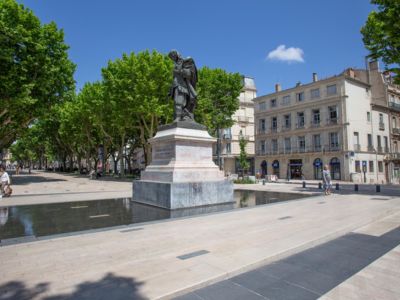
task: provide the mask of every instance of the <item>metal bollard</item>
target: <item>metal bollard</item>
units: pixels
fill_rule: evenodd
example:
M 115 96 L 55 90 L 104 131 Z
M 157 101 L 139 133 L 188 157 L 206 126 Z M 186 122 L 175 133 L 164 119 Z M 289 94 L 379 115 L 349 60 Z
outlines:
M 377 193 L 381 192 L 381 188 L 379 184 L 377 184 L 376 187 L 376 191 Z
M 302 187 L 305 188 L 306 188 L 306 182 L 304 180 L 302 183 Z
M 335 190 L 339 190 L 339 183 L 336 183 L 336 185 Z
M 359 187 L 358 184 L 355 184 L 354 187 L 354 191 L 359 191 Z
M 265 186 L 266 181 L 264 178 L 262 181 L 263 186 L 264 184 Z
M 322 189 L 322 183 L 320 181 L 318 184 L 318 189 Z

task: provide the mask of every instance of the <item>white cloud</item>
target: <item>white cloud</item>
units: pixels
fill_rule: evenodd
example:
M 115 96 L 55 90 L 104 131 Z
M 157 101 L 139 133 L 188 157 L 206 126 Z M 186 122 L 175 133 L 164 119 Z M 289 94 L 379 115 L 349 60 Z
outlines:
M 304 58 L 303 57 L 304 53 L 302 49 L 300 48 L 296 48 L 292 47 L 286 48 L 286 46 L 284 45 L 280 45 L 275 49 L 268 53 L 267 58 L 267 59 L 271 60 L 275 60 L 289 62 L 289 63 L 294 62 L 304 62 Z

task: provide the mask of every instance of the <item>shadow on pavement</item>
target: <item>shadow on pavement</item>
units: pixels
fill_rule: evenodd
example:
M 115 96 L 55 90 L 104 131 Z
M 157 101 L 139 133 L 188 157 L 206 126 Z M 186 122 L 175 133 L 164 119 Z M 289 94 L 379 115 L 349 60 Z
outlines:
M 124 182 L 131 182 L 135 179 L 132 177 L 121 177 L 109 175 L 107 175 L 103 177 L 94 178 L 91 180 L 104 181 Z M 80 174 L 73 172 L 75 173 L 61 172 L 55 172 L 57 173 L 46 171 L 46 173 L 51 174 L 58 174 L 64 176 L 76 178 L 90 179 L 90 175 L 88 174 Z
M 128 277 L 122 277 L 116 276 L 112 273 L 108 273 L 100 281 L 86 281 L 76 286 L 76 290 L 69 294 L 63 294 L 45 297 L 44 293 L 48 291 L 49 287 L 49 283 L 41 283 L 29 289 L 22 281 L 11 281 L 0 286 L 0 300 L 26 300 L 36 298 L 34 299 L 53 300 L 72 300 L 111 299 L 115 300 L 132 299 L 138 300 L 147 299 L 138 293 L 138 287 L 143 284 L 137 282 L 133 279 Z
M 174 299 L 179 300 L 192 300 L 231 299 L 236 296 L 236 299 L 283 299 L 302 299 L 315 300 L 351 277 L 396 247 L 400 244 L 400 226 L 378 237 L 357 233 L 350 233 L 333 240 L 256 269 L 200 289 Z
M 0 300 L 25 300 L 32 299 L 47 291 L 48 287 L 48 283 L 41 283 L 31 288 L 26 287 L 24 283 L 20 281 L 11 281 L 0 286 Z

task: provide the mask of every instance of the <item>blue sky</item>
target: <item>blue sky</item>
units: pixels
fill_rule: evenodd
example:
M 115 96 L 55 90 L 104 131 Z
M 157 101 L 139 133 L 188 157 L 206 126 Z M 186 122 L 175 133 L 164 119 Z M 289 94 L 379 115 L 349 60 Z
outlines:
M 320 79 L 339 73 L 348 67 L 364 67 L 364 57 L 367 53 L 362 42 L 360 30 L 372 8 L 368 0 L 338 0 L 332 1 L 310 0 L 299 1 L 291 0 L 270 1 L 264 0 L 228 0 L 176 1 L 150 0 L 145 1 L 123 0 L 106 1 L 101 0 L 19 0 L 33 11 L 44 24 L 54 20 L 59 27 L 64 29 L 66 42 L 70 47 L 70 57 L 77 66 L 75 77 L 79 89 L 86 82 L 101 79 L 101 69 L 110 60 L 120 57 L 125 52 L 137 52 L 147 49 L 154 49 L 165 53 L 175 48 L 185 56 L 193 56 L 199 68 L 204 65 L 214 68 L 222 68 L 231 72 L 237 72 L 254 78 L 258 89 L 258 96 L 273 92 L 275 83 L 280 82 L 284 89 L 292 87 L 299 81 L 306 83 L 311 81 L 313 72 L 317 72 Z M 267 60 L 268 53 L 275 51 Z

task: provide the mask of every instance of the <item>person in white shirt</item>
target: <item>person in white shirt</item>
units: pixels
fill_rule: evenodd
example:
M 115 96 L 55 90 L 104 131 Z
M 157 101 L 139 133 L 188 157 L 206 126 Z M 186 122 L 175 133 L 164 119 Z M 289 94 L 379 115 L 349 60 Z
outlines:
M 5 166 L 0 166 L 0 174 L 1 190 L 1 194 L 4 196 L 9 196 L 7 195 L 6 194 L 6 189 L 11 183 L 10 178 L 4 167 Z

